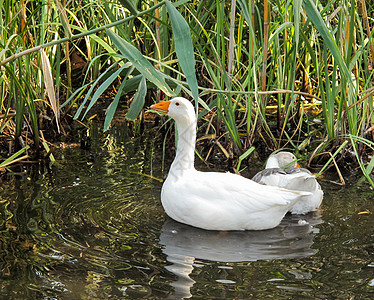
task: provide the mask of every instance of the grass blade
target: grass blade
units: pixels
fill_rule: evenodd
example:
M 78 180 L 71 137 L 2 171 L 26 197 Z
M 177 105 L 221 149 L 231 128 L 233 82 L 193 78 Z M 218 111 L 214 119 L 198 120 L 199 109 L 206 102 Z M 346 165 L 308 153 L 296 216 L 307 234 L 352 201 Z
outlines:
M 56 6 L 57 6 L 59 12 L 60 20 L 64 29 L 64 31 L 67 37 L 71 38 L 72 36 L 72 34 L 66 11 L 64 7 L 61 3 L 61 2 L 57 0 L 56 2 Z
M 166 5 L 169 15 L 172 27 L 173 35 L 174 36 L 175 48 L 179 63 L 183 72 L 186 77 L 187 82 L 189 86 L 197 108 L 198 102 L 198 85 L 195 70 L 195 63 L 194 50 L 190 31 L 188 23 L 186 21 L 176 8 L 167 0 Z
M 29 145 L 26 146 L 5 160 L 1 163 L 0 164 L 0 168 L 3 168 L 7 166 L 20 160 L 24 159 L 28 157 L 28 155 L 23 156 L 20 158 L 18 157 L 31 147 L 27 146 Z
M 123 80 L 117 91 L 116 95 L 114 99 L 107 109 L 104 124 L 104 131 L 108 130 L 111 122 L 113 118 L 114 114 L 116 110 L 121 96 L 124 88 L 127 83 L 127 80 Z
M 241 155 L 240 156 L 238 160 L 238 163 L 236 169 L 236 173 L 239 173 L 240 172 L 240 168 L 242 161 L 250 155 L 255 149 L 256 148 L 252 146 L 252 147 L 247 150 Z
M 80 115 L 85 105 L 88 100 L 88 99 L 91 95 L 97 83 L 101 81 L 100 80 L 105 77 L 107 73 L 111 71 L 111 68 L 109 68 L 101 74 L 95 81 L 91 86 L 86 95 L 84 99 L 74 116 L 74 119 L 77 119 Z M 86 110 L 85 115 L 87 112 Z
M 99 98 L 106 90 L 109 86 L 111 84 L 116 80 L 119 75 L 123 70 L 123 68 L 120 68 L 117 70 L 106 79 L 97 89 L 92 97 L 92 98 L 82 118 L 83 119 L 86 115 L 88 111 L 89 111 Z
M 134 4 L 132 0 L 119 0 L 119 1 L 122 5 L 123 6 L 129 10 L 132 15 L 137 15 L 138 13 L 137 8 L 136 10 L 136 5 Z
M 333 36 L 332 36 L 325 23 L 313 0 L 303 0 L 303 6 L 309 18 L 315 26 L 319 32 L 330 51 L 336 60 L 342 73 L 346 80 L 352 84 L 352 80 L 346 64 L 341 54 Z
M 161 73 L 153 67 L 151 63 L 141 54 L 141 52 L 132 45 L 123 39 L 111 30 L 107 29 L 108 36 L 112 39 L 113 43 L 117 46 L 120 51 L 135 67 L 139 72 L 141 72 L 144 77 L 155 84 L 159 88 L 168 96 L 173 96 L 174 94 L 170 87 L 166 84 L 165 79 Z
M 142 77 L 142 78 L 139 84 L 138 90 L 132 102 L 129 110 L 127 114 L 126 113 L 126 118 L 132 121 L 134 121 L 138 116 L 145 103 L 145 98 L 147 89 L 145 77 Z

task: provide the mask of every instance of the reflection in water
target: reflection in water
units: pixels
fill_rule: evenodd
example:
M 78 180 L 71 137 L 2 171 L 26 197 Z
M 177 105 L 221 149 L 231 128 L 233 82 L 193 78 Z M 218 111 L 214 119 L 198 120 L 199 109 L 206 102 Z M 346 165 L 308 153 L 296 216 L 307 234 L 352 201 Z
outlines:
M 266 299 L 270 298 L 283 299 L 315 298 L 324 299 L 372 299 L 373 291 L 374 248 L 373 244 L 374 210 L 373 191 L 365 185 L 348 187 L 324 186 L 327 192 L 323 204 L 323 225 L 314 226 L 322 222 L 318 214 L 303 216 L 287 216 L 280 226 L 272 230 L 256 232 L 214 232 L 201 230 L 171 221 L 165 222 L 165 214 L 160 202 L 161 184 L 147 175 L 162 178 L 160 161 L 153 159 L 163 150 L 153 148 L 151 138 L 130 138 L 126 132 L 113 128 L 106 133 L 104 146 L 99 131 L 92 135 L 91 152 L 74 149 L 66 149 L 55 155 L 60 164 L 49 170 L 34 168 L 0 177 L 0 299 L 163 299 L 168 296 L 174 299 L 191 296 L 198 299 Z M 91 154 L 96 158 L 88 160 Z
M 225 232 L 209 231 L 182 224 L 169 219 L 164 223 L 160 237 L 160 243 L 163 247 L 163 251 L 167 256 L 167 261 L 172 264 L 166 267 L 166 268 L 178 276 L 178 280 L 172 284 L 175 290 L 173 297 L 187 298 L 191 297 L 190 289 L 195 282 L 188 276 L 193 272 L 195 259 L 201 259 L 216 262 L 238 262 L 277 259 L 287 259 L 304 257 L 314 255 L 317 251 L 312 248 L 314 236 L 320 231 L 314 226 L 322 223 L 321 214 L 316 212 L 303 216 L 287 215 L 278 227 L 270 230 L 260 231 L 241 231 Z
M 109 144 L 107 148 L 97 144 L 98 139 L 93 139 L 92 152 L 69 148 L 54 155 L 60 164 L 49 171 L 38 167 L 20 170 L 19 174 L 0 177 L 0 299 L 101 299 L 128 296 L 145 296 L 151 294 L 162 297 L 172 288 L 167 284 L 165 279 L 159 280 L 157 276 L 164 271 L 159 267 L 164 261 L 163 257 L 156 260 L 150 260 L 154 251 L 159 251 L 157 242 L 162 222 L 162 208 L 153 197 L 154 182 L 148 177 L 139 174 L 150 174 L 149 147 L 151 140 L 133 138 L 130 143 L 126 134 L 117 134 L 112 140 L 108 132 L 105 139 Z M 155 291 L 150 288 L 153 284 L 159 288 Z M 93 155 L 95 159 L 87 159 Z

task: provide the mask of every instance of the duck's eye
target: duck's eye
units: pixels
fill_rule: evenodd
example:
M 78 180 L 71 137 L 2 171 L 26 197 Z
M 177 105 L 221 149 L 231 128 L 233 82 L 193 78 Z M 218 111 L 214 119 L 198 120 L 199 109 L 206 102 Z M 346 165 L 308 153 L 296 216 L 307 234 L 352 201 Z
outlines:
M 180 105 L 179 102 L 176 102 L 175 105 L 178 106 Z

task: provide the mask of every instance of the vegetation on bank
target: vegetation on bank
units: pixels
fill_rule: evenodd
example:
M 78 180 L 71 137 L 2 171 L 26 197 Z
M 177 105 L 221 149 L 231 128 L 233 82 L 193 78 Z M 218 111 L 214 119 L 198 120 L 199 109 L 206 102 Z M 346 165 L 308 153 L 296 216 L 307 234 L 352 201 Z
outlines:
M 143 1 L 139 0 L 97 1 L 29 1 L 0 0 L 0 84 L 1 116 L 0 125 L 2 153 L 14 154 L 11 161 L 23 158 L 26 154 L 53 159 L 49 143 L 67 134 L 75 120 L 85 122 L 90 115 L 90 110 L 109 89 L 115 91 L 106 108 L 104 127 L 108 128 L 119 104 L 129 103 L 128 122 L 141 122 L 144 118 L 144 108 L 155 101 L 182 94 L 199 104 L 199 131 L 214 141 L 214 147 L 230 158 L 239 156 L 241 161 L 253 146 L 271 150 L 287 147 L 307 158 L 310 165 L 323 162 L 321 170 L 353 157 L 370 183 L 374 185 L 370 175 L 374 166 L 373 100 L 374 48 L 374 1 L 330 1 L 299 0 L 291 1 L 218 0 L 196 1 Z

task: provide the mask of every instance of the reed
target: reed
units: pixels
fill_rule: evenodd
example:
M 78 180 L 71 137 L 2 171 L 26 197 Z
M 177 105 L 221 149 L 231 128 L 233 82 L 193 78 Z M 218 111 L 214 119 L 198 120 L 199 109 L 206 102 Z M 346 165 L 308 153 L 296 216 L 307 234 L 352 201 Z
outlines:
M 122 95 L 126 95 L 133 100 L 127 117 L 133 122 L 142 110 L 147 95 L 151 94 L 157 99 L 183 94 L 194 99 L 196 105 L 203 108 L 199 115 L 201 124 L 207 134 L 213 131 L 221 142 L 216 148 L 239 157 L 254 145 L 260 142 L 270 149 L 291 148 L 296 152 L 302 151 L 310 163 L 327 153 L 336 155 L 353 149 L 359 163 L 370 171 L 372 162 L 363 158 L 372 151 L 374 53 L 373 46 L 373 19 L 374 5 L 372 1 L 314 1 L 310 0 L 280 1 L 209 0 L 205 1 L 135 1 L 103 2 L 80 0 L 73 6 L 73 2 L 33 2 L 5 1 L 0 11 L 1 21 L 0 80 L 2 100 L 2 131 L 11 123 L 15 123 L 15 136 L 21 136 L 23 117 L 30 118 L 29 127 L 36 146 L 38 137 L 40 116 L 45 115 L 63 124 L 53 107 L 59 107 L 59 114 L 63 116 L 73 110 L 77 119 L 85 119 L 89 111 L 108 87 L 116 85 L 117 94 L 106 110 L 105 129 L 109 127 Z M 43 70 L 39 52 L 30 52 L 22 57 L 18 52 L 38 46 L 43 47 L 50 64 L 49 69 L 53 83 L 49 87 L 58 85 L 61 105 L 53 102 L 45 90 L 47 85 L 43 79 L 49 72 Z M 73 57 L 78 53 L 85 63 L 84 74 L 79 87 L 74 87 L 74 74 Z M 209 110 L 213 111 L 213 121 L 200 118 Z M 16 109 L 16 116 L 9 117 L 10 109 Z

